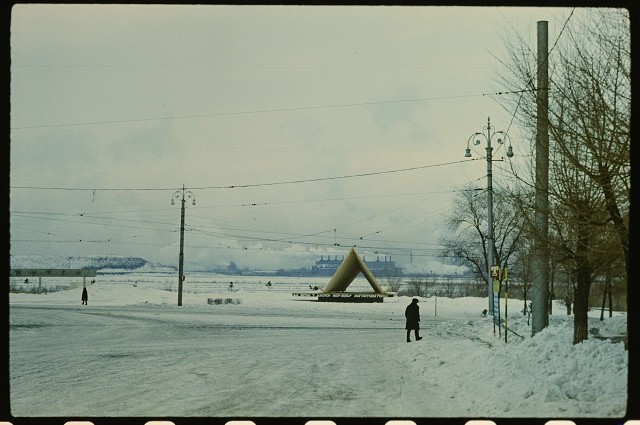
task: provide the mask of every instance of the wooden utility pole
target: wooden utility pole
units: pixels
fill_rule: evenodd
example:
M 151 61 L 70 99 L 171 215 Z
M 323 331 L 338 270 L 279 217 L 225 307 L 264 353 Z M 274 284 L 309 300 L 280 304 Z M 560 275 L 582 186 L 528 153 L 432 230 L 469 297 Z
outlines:
M 184 260 L 184 243 L 185 209 L 185 198 L 192 198 L 192 204 L 195 205 L 195 197 L 191 191 L 185 190 L 184 183 L 181 191 L 180 189 L 173 194 L 171 202 L 172 206 L 178 199 L 181 203 L 181 213 L 180 236 L 179 268 L 178 285 L 178 296 L 177 305 L 182 307 L 182 298 L 183 282 L 185 278 L 183 266 Z

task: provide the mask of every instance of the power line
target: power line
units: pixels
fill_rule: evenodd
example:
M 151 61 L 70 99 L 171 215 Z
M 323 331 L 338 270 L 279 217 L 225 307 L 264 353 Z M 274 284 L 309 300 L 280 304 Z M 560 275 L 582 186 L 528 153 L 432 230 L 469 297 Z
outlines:
M 516 115 L 523 96 L 525 92 L 534 92 L 539 90 L 542 88 L 534 88 L 530 89 L 525 89 L 513 91 L 500 92 L 484 94 L 483 95 L 491 96 L 509 94 L 520 94 L 516 107 L 513 113 L 508 127 L 506 133 L 508 133 Z M 573 15 L 575 11 L 575 6 L 565 21 L 553 45 L 549 50 L 547 54 L 548 56 L 553 50 L 557 44 L 569 21 Z M 529 75 L 529 83 L 533 85 L 533 77 Z
M 475 158 L 471 159 L 454 161 L 450 162 L 420 166 L 398 169 L 347 175 L 306 179 L 292 180 L 276 182 L 248 184 L 243 184 L 223 186 L 213 186 L 191 187 L 189 189 L 196 190 L 227 189 L 257 187 L 281 185 L 306 183 L 333 180 L 353 178 L 404 172 L 450 165 L 478 160 Z M 174 191 L 178 189 L 174 188 L 80 188 L 58 187 L 15 186 L 10 186 L 10 189 L 50 190 L 83 191 Z
M 373 195 L 357 196 L 334 198 L 311 199 L 288 201 L 266 202 L 257 202 L 237 204 L 223 205 L 205 207 L 201 207 L 198 209 L 211 208 L 242 207 L 253 206 L 251 207 L 261 206 L 307 203 L 319 202 L 353 200 L 395 197 L 414 196 L 421 195 L 442 194 L 456 192 L 456 190 L 450 191 L 439 191 L 423 192 L 407 193 L 395 194 Z
M 40 187 L 36 186 L 10 186 L 10 189 L 18 189 L 41 190 L 53 190 L 76 191 L 169 191 L 171 190 L 174 191 L 178 189 L 174 188 L 80 188 L 62 187 L 44 186 Z
M 291 233 L 262 231 L 258 233 L 270 233 L 287 236 L 278 238 L 208 231 L 190 226 L 186 230 L 190 232 L 212 237 L 237 241 L 266 242 L 284 243 L 291 245 L 338 247 L 351 246 L 356 241 L 356 237 L 340 237 L 341 243 L 333 242 L 322 242 L 317 239 L 335 239 L 331 236 L 325 236 L 321 234 L 333 231 L 333 229 L 317 232 L 312 234 L 296 235 Z M 126 241 L 107 239 L 64 238 L 58 234 L 56 239 L 29 239 L 15 238 L 10 241 L 14 243 L 20 242 L 27 243 L 83 243 L 133 245 L 166 246 L 166 244 L 158 244 L 145 242 L 137 240 Z M 438 252 L 439 248 L 418 247 L 423 245 L 439 246 L 439 244 L 395 240 L 373 239 L 368 242 L 397 243 L 407 245 L 413 245 L 412 247 L 372 246 L 357 245 L 361 248 L 376 250 L 381 252 L 406 251 L 431 251 Z M 272 248 L 233 247 L 216 241 L 218 245 L 231 249 L 250 250 L 276 250 Z M 107 226 L 173 232 L 159 229 L 152 229 L 144 227 L 125 226 L 103 223 L 85 223 L 89 224 L 98 224 Z M 313 237 L 316 241 L 302 241 L 298 239 Z M 189 245 L 189 247 L 212 248 L 210 245 L 204 246 Z M 75 221 L 69 220 L 52 219 L 58 221 Z
M 358 174 L 339 176 L 320 178 L 287 181 L 266 183 L 225 186 L 217 186 L 198 188 L 195 189 L 227 189 L 242 188 L 281 185 L 288 184 L 293 184 L 313 182 L 362 177 L 369 176 L 403 172 L 436 167 L 461 163 L 470 161 L 468 160 L 458 160 L 458 161 L 436 164 L 399 169 L 375 172 L 364 173 Z
M 136 228 L 129 226 L 118 226 L 106 223 L 87 222 L 86 218 L 109 220 L 123 222 L 135 222 L 147 224 L 156 224 L 166 226 L 172 226 L 172 223 L 135 219 L 105 217 L 109 212 L 99 212 L 95 213 L 81 212 L 30 211 L 14 210 L 8 211 L 12 216 L 33 219 L 40 219 L 87 224 L 103 224 L 109 226 Z M 225 207 L 237 207 L 271 205 L 301 203 L 335 201 L 389 197 L 442 194 L 449 193 L 455 193 L 469 191 L 474 191 L 479 189 L 452 189 L 454 190 L 397 194 L 375 195 L 356 197 L 330 198 L 293 201 L 268 202 L 262 203 L 247 203 L 231 205 Z M 426 199 L 421 199 L 420 201 L 411 203 L 399 208 L 379 214 L 373 217 L 369 217 L 361 221 L 370 221 L 372 218 L 392 213 L 424 201 Z M 335 230 L 333 229 L 326 230 L 308 235 L 300 235 L 293 233 L 287 233 L 262 231 L 260 232 L 284 234 L 296 238 L 315 235 Z M 255 231 L 255 229 L 243 229 L 215 226 L 216 229 L 251 231 Z M 156 210 L 141 209 L 125 212 L 137 212 L 160 211 L 160 209 Z M 484 178 L 484 175 L 464 185 L 460 186 L 463 187 Z M 146 227 L 140 227 L 140 229 L 153 230 Z M 52 218 L 55 217 L 68 217 L 68 219 L 58 218 Z M 118 213 L 122 211 L 115 211 L 111 213 Z M 203 208 L 214 208 L 219 206 Z M 79 220 L 82 216 L 83 220 Z M 161 209 L 163 211 L 167 209 Z
M 539 90 L 538 88 L 534 88 L 532 89 L 524 89 L 512 91 L 497 92 L 491 93 L 486 93 L 482 95 L 484 96 L 497 96 L 509 94 L 521 94 L 527 92 L 533 92 Z
M 176 232 L 176 230 L 170 230 L 155 228 L 130 226 L 113 224 L 89 221 L 69 220 L 58 218 L 17 214 L 12 214 L 17 217 L 32 219 L 44 220 L 65 222 L 85 224 L 93 225 L 97 225 L 113 227 L 149 230 L 171 232 Z M 161 224 L 166 225 L 166 223 L 155 223 L 156 224 Z M 154 223 L 146 221 L 146 223 Z
M 575 7 L 573 8 L 572 8 L 571 12 L 565 21 L 562 28 L 555 41 L 551 48 L 549 50 L 547 54 L 548 55 L 552 52 L 558 42 L 568 23 L 575 11 Z
M 233 234 L 203 231 L 204 230 L 191 229 L 203 235 L 236 241 L 259 242 L 270 242 L 285 243 L 291 245 L 322 246 L 329 247 L 344 247 L 354 245 L 350 242 L 355 242 L 357 238 L 340 238 L 339 241 L 348 241 L 345 243 L 336 243 L 313 241 L 306 241 L 294 240 L 295 238 L 276 239 L 265 237 L 237 235 Z M 440 248 L 422 248 L 414 246 L 410 248 L 406 247 L 371 246 L 357 245 L 361 248 L 368 249 L 375 249 L 381 251 L 430 251 L 439 252 Z M 386 243 L 398 243 L 410 245 L 424 245 L 439 246 L 439 244 L 434 244 L 399 241 L 375 240 L 370 240 Z M 276 250 L 273 248 L 253 248 L 245 246 L 237 249 L 248 250 Z M 319 239 L 332 239 L 332 236 L 319 236 L 327 231 L 316 234 L 307 236 L 314 236 Z M 220 242 L 216 241 L 217 244 L 223 247 L 232 248 L 231 245 L 226 245 Z
M 320 242 L 333 237 L 322 235 L 336 230 L 330 229 L 311 233 L 301 234 L 282 232 L 257 231 L 253 229 L 225 229 L 221 231 L 207 231 L 205 227 L 197 228 L 191 225 L 188 231 L 218 238 L 262 242 L 286 243 L 292 245 L 296 244 L 312 246 L 329 246 L 333 247 L 348 246 L 356 242 L 357 237 L 340 237 L 339 242 Z M 44 213 L 21 211 L 10 211 L 12 215 L 17 217 L 48 220 L 123 228 L 161 231 L 174 233 L 174 230 L 127 225 L 90 221 L 85 219 L 99 219 L 114 220 L 118 222 L 154 224 L 165 226 L 171 225 L 169 223 L 155 222 L 147 220 L 125 219 L 116 219 L 88 213 Z M 44 240 L 40 239 L 14 239 L 13 242 L 66 243 L 94 243 L 98 244 L 113 243 L 128 244 L 127 242 L 110 240 L 112 239 L 98 240 L 94 237 L 90 239 L 81 238 L 75 239 L 58 236 L 57 239 Z M 375 246 L 361 246 L 361 248 L 388 251 L 425 249 L 416 247 L 424 244 L 415 242 L 396 240 L 370 239 L 369 242 L 380 242 L 384 244 L 396 243 L 406 245 L 405 247 Z M 251 232 L 256 236 L 229 233 L 228 230 L 237 230 Z M 400 208 L 378 215 L 385 215 L 416 204 L 411 203 Z M 69 219 L 48 217 L 47 214 L 51 216 L 67 216 Z M 144 243 L 130 241 L 130 245 L 144 245 Z M 461 192 L 475 189 L 457 189 L 452 192 Z M 259 235 L 269 233 L 275 235 L 271 237 Z M 307 238 L 312 238 L 316 241 L 301 241 Z M 215 229 L 223 229 L 216 225 Z M 435 193 L 448 193 L 446 192 L 431 192 Z M 217 241 L 218 245 L 225 246 Z M 423 198 L 418 202 L 424 202 Z M 381 232 L 375 232 L 369 235 L 375 234 Z M 437 251 L 434 247 L 430 249 Z M 424 194 L 432 194 L 428 192 Z
M 472 189 L 455 189 L 451 190 L 405 193 L 396 193 L 377 195 L 351 196 L 347 197 L 310 199 L 286 201 L 250 202 L 235 204 L 200 206 L 196 209 L 200 210 L 220 208 L 249 207 L 295 204 L 299 204 L 334 201 L 337 201 L 384 198 L 401 197 L 424 195 L 432 195 L 453 193 L 470 190 Z M 73 216 L 84 215 L 88 216 L 92 213 L 68 212 L 24 211 L 10 211 L 10 214 L 36 214 L 68 216 Z M 100 211 L 100 214 L 123 214 L 147 212 L 174 211 L 174 208 L 157 208 L 153 209 L 119 210 L 113 211 Z M 486 177 L 484 175 L 468 183 L 471 183 Z M 67 189 L 70 190 L 85 190 L 83 189 Z M 40 188 L 44 190 L 49 188 Z M 30 188 L 33 189 L 41 189 L 39 188 Z
M 303 69 L 475 69 L 479 66 L 453 65 L 424 65 L 410 66 L 392 65 L 386 66 L 374 65 L 370 66 L 364 65 L 355 65 L 333 66 L 324 65 L 274 66 L 266 66 L 258 65 L 254 66 L 240 65 L 235 66 L 231 65 L 227 66 L 191 65 L 164 65 L 160 66 L 154 65 L 55 65 L 21 65 L 12 63 L 10 68 L 73 68 L 86 69 L 90 68 L 109 69 L 155 69 L 159 68 L 174 69 L 223 69 L 227 70 L 246 69 L 255 70 L 275 69 L 279 70 L 284 69 L 292 69 L 296 70 Z
M 448 256 L 439 254 L 440 250 L 435 248 L 414 248 L 394 247 L 390 248 L 371 246 L 357 246 L 363 254 L 378 253 L 393 254 L 396 256 L 410 255 L 406 252 L 411 252 L 412 257 L 441 258 L 445 258 Z M 59 244 L 66 243 L 79 244 L 91 243 L 102 244 L 107 243 L 117 245 L 142 246 L 167 247 L 165 244 L 138 242 L 112 241 L 88 240 L 61 240 L 12 239 L 11 243 L 55 243 Z M 291 254 L 314 254 L 306 250 L 298 250 L 289 248 L 285 251 L 272 248 L 241 247 L 222 244 L 218 242 L 219 247 L 188 244 L 189 248 L 225 249 L 241 251 L 256 251 Z M 315 247 L 336 248 L 342 248 L 342 246 L 336 247 L 334 244 L 328 243 L 295 242 L 295 244 Z
M 55 124 L 24 126 L 10 127 L 11 130 L 63 127 L 109 124 L 140 122 L 166 120 L 193 118 L 200 118 L 226 116 L 257 114 L 280 112 L 284 112 L 338 108 L 377 105 L 399 103 L 418 102 L 476 97 L 483 96 L 483 94 L 468 94 L 466 95 L 455 95 L 408 99 L 365 102 L 338 104 L 309 106 L 284 108 L 277 108 L 258 110 L 213 113 L 209 114 L 201 114 L 181 115 L 162 117 L 114 120 L 96 121 L 91 121 L 72 123 Z

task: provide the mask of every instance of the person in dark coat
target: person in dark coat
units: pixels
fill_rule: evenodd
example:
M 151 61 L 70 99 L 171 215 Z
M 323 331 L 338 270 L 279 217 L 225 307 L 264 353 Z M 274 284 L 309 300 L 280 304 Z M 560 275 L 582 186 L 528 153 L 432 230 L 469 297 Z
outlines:
M 83 306 L 88 304 L 88 293 L 86 287 L 83 287 L 82 295 L 81 298 Z
M 411 342 L 410 338 L 410 334 L 411 330 L 414 330 L 416 341 L 423 339 L 419 335 L 419 326 L 420 316 L 419 312 L 418 299 L 414 298 L 409 306 L 406 307 L 405 314 L 406 320 L 406 324 L 405 328 L 407 332 L 407 342 Z

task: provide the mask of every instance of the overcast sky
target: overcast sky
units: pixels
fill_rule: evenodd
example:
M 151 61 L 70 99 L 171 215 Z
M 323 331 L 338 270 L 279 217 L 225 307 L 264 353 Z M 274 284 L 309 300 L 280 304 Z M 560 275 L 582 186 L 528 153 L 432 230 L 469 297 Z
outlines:
M 487 187 L 483 144 L 474 151 L 473 162 L 463 158 L 468 138 L 491 121 L 498 131 L 508 129 L 516 156 L 530 148 L 502 105 L 497 75 L 507 54 L 504 41 L 515 29 L 536 48 L 536 21 L 548 20 L 550 44 L 558 35 L 571 10 L 564 8 L 332 6 L 212 6 L 26 4 L 13 6 L 11 20 L 10 214 L 12 255 L 132 255 L 169 265 L 178 265 L 181 199 L 171 206 L 172 195 L 184 185 L 197 203 L 186 202 L 185 270 L 230 264 L 257 269 L 310 267 L 321 255 L 344 255 L 353 244 L 368 261 L 387 255 L 408 271 L 439 270 L 439 239 L 447 232 L 442 220 L 458 190 L 466 186 Z M 494 184 L 499 187 L 509 176 L 494 162 Z

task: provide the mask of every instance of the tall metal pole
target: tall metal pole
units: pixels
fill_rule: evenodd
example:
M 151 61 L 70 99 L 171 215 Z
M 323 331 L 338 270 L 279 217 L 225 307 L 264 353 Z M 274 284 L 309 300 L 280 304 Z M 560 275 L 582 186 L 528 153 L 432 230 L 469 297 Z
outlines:
M 492 175 L 492 138 L 497 135 L 505 137 L 504 139 L 498 138 L 497 143 L 502 146 L 508 136 L 504 131 L 491 131 L 490 117 L 488 116 L 487 133 L 481 132 L 476 132 L 469 138 L 466 150 L 465 157 L 472 157 L 470 145 L 471 139 L 481 135 L 486 139 L 487 145 L 486 149 L 487 171 L 487 199 L 488 219 L 487 242 L 487 262 L 486 267 L 488 286 L 488 311 L 492 316 L 494 313 L 493 279 L 491 276 L 491 268 L 494 264 L 495 260 L 495 242 L 494 233 L 493 200 Z M 513 157 L 513 150 L 510 143 L 506 153 L 509 158 Z M 481 143 L 480 140 L 474 140 L 473 144 L 477 146 Z
M 185 210 L 184 187 L 183 184 L 181 203 L 181 215 L 180 238 L 179 266 L 178 289 L 178 306 L 182 306 L 182 295 L 184 275 L 183 269 L 184 255 L 184 232 Z
M 182 306 L 182 296 L 184 276 L 184 240 L 185 218 L 185 202 L 186 198 L 192 198 L 192 204 L 195 205 L 195 197 L 191 191 L 185 190 L 184 183 L 182 189 L 175 192 L 172 197 L 171 204 L 173 205 L 175 200 L 180 200 L 181 204 L 181 213 L 180 236 L 179 268 L 178 285 L 178 306 Z
M 488 117 L 487 134 L 487 146 L 486 150 L 487 154 L 487 194 L 488 216 L 488 223 L 487 240 L 488 244 L 487 267 L 489 302 L 489 310 L 490 314 L 494 315 L 494 303 L 493 282 L 491 276 L 491 268 L 494 263 L 494 253 L 495 249 L 493 217 L 493 202 L 492 179 L 492 159 L 491 132 L 490 117 Z
M 537 28 L 537 113 L 535 199 L 535 215 L 536 235 L 534 243 L 532 290 L 532 336 L 541 331 L 548 326 L 549 270 L 548 235 L 548 189 L 549 155 L 548 114 L 548 21 L 537 21 Z

